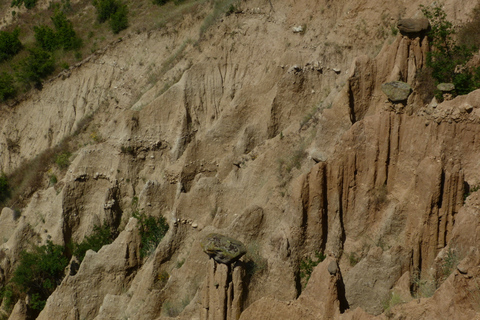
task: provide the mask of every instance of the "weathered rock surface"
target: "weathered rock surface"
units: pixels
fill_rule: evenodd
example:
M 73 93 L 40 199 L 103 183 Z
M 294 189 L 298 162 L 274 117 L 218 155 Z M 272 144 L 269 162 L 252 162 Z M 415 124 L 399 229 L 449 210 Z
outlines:
M 246 252 L 245 245 L 241 242 L 235 239 L 219 234 L 211 233 L 202 240 L 201 244 L 203 251 L 217 262 L 224 264 L 230 264 L 240 259 Z

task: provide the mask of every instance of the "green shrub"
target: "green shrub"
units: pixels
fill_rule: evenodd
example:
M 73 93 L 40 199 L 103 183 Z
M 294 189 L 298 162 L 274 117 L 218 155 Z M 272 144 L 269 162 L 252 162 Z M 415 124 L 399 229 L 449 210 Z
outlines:
M 22 48 L 22 44 L 18 38 L 20 31 L 21 30 L 17 28 L 11 32 L 5 31 L 0 31 L 0 62 L 7 60 L 11 58 L 17 54 Z
M 1 203 L 7 199 L 10 195 L 10 188 L 7 176 L 2 171 L 2 174 L 0 176 L 0 203 Z
M 432 50 L 427 55 L 426 65 L 432 70 L 431 76 L 439 83 L 445 82 L 455 84 L 456 94 L 466 94 L 474 90 L 480 86 L 480 81 L 474 81 L 480 77 L 478 73 L 479 69 L 472 71 L 465 66 L 477 49 L 475 46 L 468 46 L 464 44 L 458 45 L 454 38 L 455 30 L 452 23 L 447 20 L 446 14 L 438 3 L 436 6 L 432 7 L 421 6 L 421 9 L 426 18 L 430 21 L 431 28 L 428 34 L 432 47 Z M 460 65 L 460 70 L 457 69 Z
M 34 35 L 37 45 L 41 47 L 41 48 L 45 50 L 52 51 L 58 48 L 59 44 L 56 37 L 55 31 L 51 28 L 45 25 L 42 25 L 38 26 L 34 26 Z
M 55 156 L 55 162 L 60 169 L 65 169 L 70 165 L 70 161 L 69 159 L 71 155 L 71 153 L 67 151 L 63 151 Z
M 128 15 L 127 17 L 128 11 L 126 5 L 120 5 L 116 12 L 111 16 L 110 23 L 111 28 L 113 32 L 113 33 L 117 34 L 128 27 Z
M 51 53 L 39 47 L 34 47 L 36 48 L 29 49 L 29 56 L 20 61 L 18 66 L 16 66 L 16 76 L 19 81 L 27 85 L 33 83 L 37 87 L 41 87 L 41 80 L 45 78 L 53 72 L 55 68 L 54 63 L 54 59 Z
M 14 78 L 9 74 L 5 72 L 1 72 L 0 75 L 0 102 L 2 102 L 14 97 L 15 97 L 16 93 Z
M 94 226 L 94 229 L 92 235 L 85 237 L 81 243 L 73 245 L 73 254 L 78 258 L 80 262 L 84 259 L 85 255 L 88 250 L 92 250 L 97 252 L 99 250 L 105 245 L 112 243 L 114 239 L 114 235 L 112 234 L 110 226 L 107 223 L 102 226 Z
M 54 15 L 51 18 L 55 28 L 55 31 L 51 28 L 45 25 L 35 26 L 34 28 L 35 38 L 38 45 L 44 50 L 53 51 L 59 48 L 63 48 L 65 50 L 74 50 L 80 48 L 82 45 L 82 41 L 75 33 L 72 22 L 68 19 L 62 10 L 56 10 Z
M 143 213 L 134 213 L 133 216 L 138 219 L 139 222 L 138 227 L 141 238 L 141 248 L 140 253 L 142 257 L 150 255 L 156 248 L 167 232 L 169 228 L 165 218 L 161 216 L 157 218 L 151 216 L 147 216 Z
M 36 6 L 37 0 L 12 0 L 11 5 L 11 7 L 15 7 L 13 6 L 20 7 L 23 3 L 27 9 L 31 9 Z
M 67 19 L 67 18 L 63 11 L 57 9 L 54 15 L 51 19 L 53 23 L 56 30 L 55 38 L 59 45 L 61 47 L 65 50 L 72 50 L 80 48 L 82 46 L 82 42 L 80 38 L 76 34 L 73 28 L 73 25 L 71 21 Z
M 17 290 L 23 294 L 29 294 L 32 298 L 31 308 L 38 311 L 42 310 L 47 299 L 64 277 L 64 269 L 68 264 L 68 260 L 64 255 L 64 247 L 59 245 L 55 245 L 49 240 L 46 245 L 35 247 L 33 252 L 22 251 L 20 255 L 20 260 L 18 265 L 13 274 L 11 282 L 15 286 Z
M 153 3 L 157 5 L 163 5 L 170 1 L 171 0 L 153 0 Z
M 314 260 L 310 257 L 305 257 L 307 258 L 301 260 L 300 263 L 300 277 L 303 281 L 304 288 L 306 286 L 311 275 L 313 271 L 313 268 L 317 266 L 320 262 L 324 261 L 326 257 L 323 253 L 319 252 L 315 252 L 315 260 Z

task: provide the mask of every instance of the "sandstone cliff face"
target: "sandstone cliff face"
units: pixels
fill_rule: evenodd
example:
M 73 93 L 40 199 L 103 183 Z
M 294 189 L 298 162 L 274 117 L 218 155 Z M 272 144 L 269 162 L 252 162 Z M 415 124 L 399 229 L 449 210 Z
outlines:
M 193 42 L 206 11 L 188 14 L 175 33 L 172 27 L 138 34 L 129 34 L 51 82 L 12 109 L 1 108 L 0 169 L 10 173 L 24 161 L 72 135 L 88 115 L 92 121 L 75 139 L 81 146 L 75 152 L 70 166 L 58 185 L 36 191 L 20 214 L 5 208 L 0 216 L 4 257 L 0 262 L 3 281 L 11 275 L 20 251 L 30 242 L 41 244 L 50 239 L 59 244 L 82 240 L 97 224 L 108 223 L 121 231 L 116 240 L 96 253 L 90 251 L 76 273 L 67 275 L 49 300 L 39 319 L 367 319 L 393 317 L 412 319 L 472 319 L 478 316 L 480 299 L 478 284 L 480 253 L 479 215 L 480 197 L 477 190 L 464 199 L 464 195 L 480 183 L 478 153 L 480 95 L 478 91 L 435 106 L 424 105 L 415 73 L 424 66 L 429 47 L 426 38 L 388 35 L 390 25 L 399 17 L 417 17 L 419 0 L 403 8 L 395 1 L 317 1 L 241 1 L 242 14 L 229 15 L 209 30 L 194 47 Z M 215 231 L 245 242 L 248 252 L 241 262 L 229 267 L 212 262 L 201 250 L 200 240 Z M 148 215 L 165 216 L 171 228 L 151 256 L 140 258 L 140 242 L 132 203 Z M 390 104 L 380 90 L 381 83 L 396 80 L 408 82 L 414 89 L 406 104 Z M 328 258 L 315 267 L 305 289 L 300 276 L 300 261 L 322 251 Z M 445 9 L 459 22 L 465 18 L 473 6 L 449 0 Z M 454 251 L 459 262 L 448 277 L 441 272 L 446 258 Z M 25 319 L 26 307 L 20 300 L 10 318 Z M 183 54 L 165 71 L 161 68 L 180 48 Z M 298 25 L 307 26 L 304 34 L 291 32 Z M 393 305 L 393 295 L 399 296 L 403 304 Z

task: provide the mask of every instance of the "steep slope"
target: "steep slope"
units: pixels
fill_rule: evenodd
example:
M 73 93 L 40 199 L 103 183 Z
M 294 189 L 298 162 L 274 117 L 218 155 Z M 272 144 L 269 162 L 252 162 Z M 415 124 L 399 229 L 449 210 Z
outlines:
M 0 263 L 5 279 L 12 273 L 18 254 L 30 240 L 41 244 L 50 239 L 59 244 L 82 240 L 97 224 L 108 223 L 121 232 L 114 242 L 95 253 L 90 250 L 76 272 L 69 271 L 40 314 L 38 319 L 164 319 L 174 317 L 182 319 L 246 319 L 345 318 L 370 318 L 396 315 L 414 319 L 439 317 L 473 319 L 478 311 L 478 193 L 474 192 L 464 200 L 464 195 L 480 182 L 476 158 L 480 97 L 478 91 L 432 107 L 423 105 L 415 75 L 424 65 L 428 45 L 425 39 L 389 35 L 398 16 L 417 17 L 419 1 L 400 8 L 397 2 L 310 1 L 246 1 L 238 4 L 238 12 L 225 17 L 198 38 L 198 31 L 211 7 L 206 6 L 185 16 L 181 24 L 138 34 L 129 34 L 52 81 L 13 109 L 2 109 L 1 169 L 11 173 L 24 162 L 83 128 L 73 141 L 80 145 L 60 183 L 34 193 L 18 219 L 14 211 L 3 209 L 0 219 L 11 227 L 2 229 L 4 257 Z M 248 254 L 233 270 L 208 260 L 198 243 L 210 232 L 222 232 L 245 242 Z M 136 209 L 153 216 L 165 216 L 171 228 L 152 255 L 142 259 L 136 218 L 130 218 Z M 390 104 L 380 90 L 381 83 L 393 80 L 408 81 L 415 89 L 406 104 Z M 318 251 L 329 257 L 315 268 L 305 289 L 300 274 L 300 263 Z M 399 294 L 405 302 L 422 295 L 422 290 L 431 285 L 439 286 L 433 297 L 390 307 L 392 293 Z M 467 16 L 471 6 L 450 0 L 445 7 L 459 22 Z M 445 280 L 441 273 L 448 252 L 456 252 L 461 263 Z M 25 317 L 20 300 L 10 319 Z M 86 117 L 92 121 L 86 127 L 80 126 Z M 301 25 L 304 32 L 291 31 Z

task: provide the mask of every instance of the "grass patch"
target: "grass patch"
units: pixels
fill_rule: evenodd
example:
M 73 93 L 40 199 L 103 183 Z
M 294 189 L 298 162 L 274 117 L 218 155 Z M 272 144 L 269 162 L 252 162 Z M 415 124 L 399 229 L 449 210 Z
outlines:
M 313 260 L 310 256 L 306 257 L 300 261 L 299 270 L 300 268 L 300 277 L 303 289 L 304 288 L 305 288 L 309 280 L 314 268 L 321 262 L 325 260 L 326 256 L 326 255 L 321 252 L 315 252 Z
M 207 30 L 214 24 L 218 21 L 223 14 L 230 14 L 236 12 L 238 9 L 238 5 L 237 7 L 238 0 L 214 0 L 213 3 L 213 9 L 211 13 L 206 16 L 200 28 L 200 36 L 204 35 Z
M 154 252 L 156 248 L 167 232 L 169 228 L 169 226 L 165 218 L 161 216 L 157 218 L 152 216 L 148 216 L 143 213 L 134 212 L 132 216 L 138 219 L 138 229 L 140 234 L 141 240 L 140 253 L 141 257 L 145 257 L 149 256 Z

